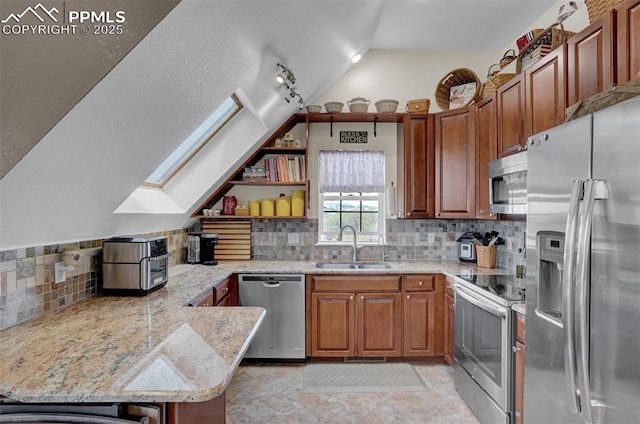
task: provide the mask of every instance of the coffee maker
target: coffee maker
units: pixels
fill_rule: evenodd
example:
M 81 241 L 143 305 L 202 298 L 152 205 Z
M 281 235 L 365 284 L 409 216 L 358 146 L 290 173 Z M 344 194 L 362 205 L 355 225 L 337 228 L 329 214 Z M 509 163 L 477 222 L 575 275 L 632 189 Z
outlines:
M 218 235 L 211 233 L 201 233 L 200 236 L 200 260 L 203 265 L 215 265 L 218 263 L 215 259 L 215 247 L 218 243 Z

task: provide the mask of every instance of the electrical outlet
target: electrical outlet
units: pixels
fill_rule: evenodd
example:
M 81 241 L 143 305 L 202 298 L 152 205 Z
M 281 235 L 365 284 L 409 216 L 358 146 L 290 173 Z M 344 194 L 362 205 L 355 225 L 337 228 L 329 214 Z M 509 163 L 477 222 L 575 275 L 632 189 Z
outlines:
M 288 236 L 288 244 L 291 245 L 295 245 L 299 244 L 299 234 L 297 233 L 289 233 Z
M 63 262 L 56 262 L 55 265 L 55 283 L 58 284 L 62 283 L 66 281 L 66 272 L 65 267 Z
M 431 244 L 435 243 L 435 233 L 430 232 L 428 235 L 427 241 L 430 245 Z

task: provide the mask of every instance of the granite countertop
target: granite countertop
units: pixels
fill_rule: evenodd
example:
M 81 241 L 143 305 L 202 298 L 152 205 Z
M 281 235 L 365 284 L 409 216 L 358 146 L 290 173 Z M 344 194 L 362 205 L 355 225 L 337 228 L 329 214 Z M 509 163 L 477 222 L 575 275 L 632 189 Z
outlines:
M 512 310 L 522 315 L 526 316 L 526 304 L 524 303 L 518 303 L 520 304 L 516 304 L 512 305 Z
M 198 402 L 212 399 L 224 392 L 265 314 L 264 309 L 253 307 L 187 307 L 186 303 L 233 273 L 278 273 L 319 274 L 443 273 L 450 276 L 458 275 L 463 268 L 472 269 L 479 274 L 509 274 L 513 271 L 498 269 L 484 269 L 456 262 L 388 262 L 391 268 L 379 270 L 329 270 L 316 268 L 314 261 L 234 261 L 211 267 L 200 265 L 179 265 L 171 268 L 169 282 L 166 286 L 143 297 L 108 297 L 100 295 L 4 330 L 0 332 L 0 395 L 22 402 Z

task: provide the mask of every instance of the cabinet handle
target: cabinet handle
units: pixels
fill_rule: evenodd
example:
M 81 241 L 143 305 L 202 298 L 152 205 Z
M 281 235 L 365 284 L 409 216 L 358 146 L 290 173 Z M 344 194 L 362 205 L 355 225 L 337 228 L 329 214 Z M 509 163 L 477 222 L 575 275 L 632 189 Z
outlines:
M 410 299 L 410 295 L 407 295 L 406 298 L 409 299 Z
M 516 353 L 520 351 L 520 348 L 514 345 L 513 347 L 512 345 L 512 350 L 515 354 Z
M 349 299 L 352 300 L 354 300 L 354 296 L 352 294 Z
M 439 211 L 437 214 L 436 212 L 436 216 L 440 216 L 440 215 Z
M 452 285 L 450 282 L 447 286 L 447 289 L 452 289 Z
M 492 213 L 490 213 L 489 216 L 492 217 L 495 215 Z
M 364 296 L 361 295 L 360 298 L 362 300 L 364 300 Z
M 224 287 L 223 290 L 225 292 L 226 292 L 230 289 L 228 287 Z
M 419 281 L 418 285 L 421 286 L 423 286 L 423 282 L 421 281 Z

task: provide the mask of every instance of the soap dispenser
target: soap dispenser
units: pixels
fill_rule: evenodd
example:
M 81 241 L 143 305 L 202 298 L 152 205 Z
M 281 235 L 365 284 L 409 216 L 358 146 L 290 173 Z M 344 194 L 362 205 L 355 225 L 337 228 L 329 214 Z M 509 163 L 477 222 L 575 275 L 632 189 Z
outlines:
M 516 278 L 525 278 L 526 276 L 526 259 L 525 252 L 523 248 L 519 248 L 518 253 L 516 257 Z

